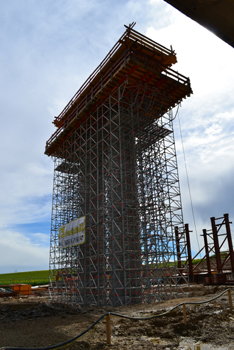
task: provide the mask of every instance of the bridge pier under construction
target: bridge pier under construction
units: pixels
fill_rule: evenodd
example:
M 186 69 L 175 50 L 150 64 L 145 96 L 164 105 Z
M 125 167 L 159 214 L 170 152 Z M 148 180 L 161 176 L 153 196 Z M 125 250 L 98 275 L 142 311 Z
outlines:
M 183 228 L 183 219 L 173 127 L 173 108 L 192 93 L 189 79 L 171 69 L 171 65 L 176 63 L 176 55 L 172 49 L 168 49 L 139 33 L 129 26 L 110 52 L 82 86 L 54 122 L 57 130 L 47 142 L 45 153 L 54 159 L 54 173 L 50 257 L 50 295 L 52 300 L 80 305 L 110 305 L 115 306 L 154 301 L 178 296 L 181 280 L 188 284 L 188 277 L 178 271 L 174 227 L 178 227 L 181 250 L 181 259 L 187 259 L 185 234 Z

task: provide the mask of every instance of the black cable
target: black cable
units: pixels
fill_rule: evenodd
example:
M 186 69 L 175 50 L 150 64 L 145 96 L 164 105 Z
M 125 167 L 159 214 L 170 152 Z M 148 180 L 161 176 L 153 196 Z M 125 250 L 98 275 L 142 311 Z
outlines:
M 187 182 L 189 193 L 191 207 L 194 224 L 196 236 L 197 242 L 197 244 L 200 252 L 200 245 L 199 243 L 197 230 L 195 217 L 193 205 L 192 197 L 191 193 L 189 177 L 188 172 L 187 163 L 185 155 L 184 143 L 183 141 L 181 125 L 180 121 L 179 112 L 178 115 L 178 122 L 181 139 L 182 148 L 184 160 L 186 174 Z M 201 253 L 198 255 L 201 256 Z
M 212 301 L 217 299 L 230 290 L 234 290 L 231 288 L 229 288 L 217 296 L 208 300 L 199 302 L 189 302 L 181 303 L 177 305 L 169 310 L 160 314 L 151 316 L 149 317 L 133 317 L 120 314 L 113 312 L 109 312 L 105 314 L 100 317 L 88 328 L 75 337 L 62 343 L 54 345 L 54 346 L 39 348 L 33 348 L 11 347 L 1 347 L 0 350 L 46 350 L 57 349 L 61 347 L 69 344 L 76 340 L 88 332 L 95 327 L 95 325 L 99 323 L 102 319 L 108 315 L 110 315 L 123 318 L 135 320 L 148 320 L 156 318 L 162 316 L 171 312 L 179 307 L 185 305 L 183 304 L 194 305 L 204 304 Z
M 93 328 L 94 328 L 96 324 L 100 322 L 103 318 L 107 316 L 110 313 L 107 313 L 103 315 L 97 320 L 88 328 L 84 331 L 82 332 L 78 335 L 73 338 L 62 343 L 47 347 L 39 348 L 35 348 L 9 347 L 1 347 L 0 350 L 45 350 L 56 349 L 69 344 L 76 340 L 88 332 Z
M 145 320 L 154 319 L 154 318 L 162 316 L 169 313 L 173 311 L 179 307 L 185 305 L 183 304 L 191 305 L 195 305 L 204 304 L 212 301 L 217 299 L 227 292 L 228 290 L 232 290 L 230 288 L 226 290 L 219 295 L 211 299 L 205 301 L 197 302 L 191 302 L 181 303 L 172 308 L 171 309 L 164 312 L 160 314 L 152 316 L 146 317 L 133 317 L 119 314 L 111 312 L 110 314 L 114 316 L 119 317 L 130 319 L 139 320 Z

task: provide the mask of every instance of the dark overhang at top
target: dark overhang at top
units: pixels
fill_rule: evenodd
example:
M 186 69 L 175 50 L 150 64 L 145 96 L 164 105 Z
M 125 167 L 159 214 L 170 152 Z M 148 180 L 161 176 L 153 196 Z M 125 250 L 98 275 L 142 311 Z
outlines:
M 225 42 L 234 47 L 234 0 L 163 0 L 168 3 L 192 19 L 212 32 Z

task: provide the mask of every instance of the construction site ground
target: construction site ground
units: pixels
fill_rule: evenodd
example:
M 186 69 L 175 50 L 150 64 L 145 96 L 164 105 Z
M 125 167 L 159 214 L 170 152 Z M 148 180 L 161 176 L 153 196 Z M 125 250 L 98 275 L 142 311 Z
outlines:
M 185 349 L 197 349 L 197 345 L 201 344 L 200 349 L 234 349 L 234 310 L 230 309 L 228 293 L 226 293 L 218 299 L 206 304 L 196 305 L 186 305 L 187 325 L 184 324 L 183 313 L 183 306 L 164 316 L 150 320 L 132 320 L 111 316 L 111 345 L 106 345 L 106 322 L 104 318 L 96 327 L 81 338 L 70 344 L 66 349 L 75 350 L 88 349 L 92 350 L 103 349 L 161 349 Z M 108 312 L 114 312 L 135 317 L 143 317 L 152 316 L 169 309 L 180 303 L 192 301 L 204 301 L 212 298 L 230 287 L 224 286 L 213 286 L 193 285 L 191 289 L 190 297 L 163 301 L 156 303 L 132 305 L 122 307 L 84 308 L 80 310 L 76 307 L 49 303 L 47 295 L 35 295 L 0 298 L 0 348 L 11 347 L 22 347 L 39 348 L 52 346 L 73 338 L 93 324 L 100 316 Z M 231 295 L 234 299 L 234 291 Z

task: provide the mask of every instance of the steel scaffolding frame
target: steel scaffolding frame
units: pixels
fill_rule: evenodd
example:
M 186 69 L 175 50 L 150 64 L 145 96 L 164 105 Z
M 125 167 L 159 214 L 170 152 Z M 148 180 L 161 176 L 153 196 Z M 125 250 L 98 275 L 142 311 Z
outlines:
M 171 101 L 172 90 L 159 90 L 159 83 L 152 85 L 142 79 L 135 81 L 131 77 L 130 73 L 124 75 L 119 83 L 108 89 L 104 95 L 89 108 L 87 94 L 85 105 L 80 109 L 81 102 L 66 118 L 63 116 L 55 121 L 60 129 L 47 145 L 46 153 L 54 158 L 54 173 L 50 257 L 50 296 L 52 301 L 70 303 L 78 305 L 110 305 L 115 306 L 154 301 L 178 296 L 181 290 L 181 283 L 188 283 L 187 273 L 182 274 L 177 265 L 177 254 L 174 227 L 179 227 L 179 237 L 181 249 L 180 260 L 186 260 L 185 237 L 183 230 L 183 220 L 173 126 L 173 117 L 172 108 L 176 103 Z M 86 239 L 84 244 L 63 248 L 59 248 L 59 228 L 64 225 L 85 215 L 86 225 Z M 133 67 L 136 67 L 137 56 L 135 51 Z M 107 81 L 113 82 L 112 70 Z M 121 64 L 126 69 L 126 59 Z M 61 128 L 60 123 L 61 118 L 65 118 Z M 176 89 L 174 80 L 171 88 Z M 181 89 L 182 83 L 176 83 Z M 84 118 L 78 116 L 86 113 Z M 161 77 L 160 83 L 166 79 Z

